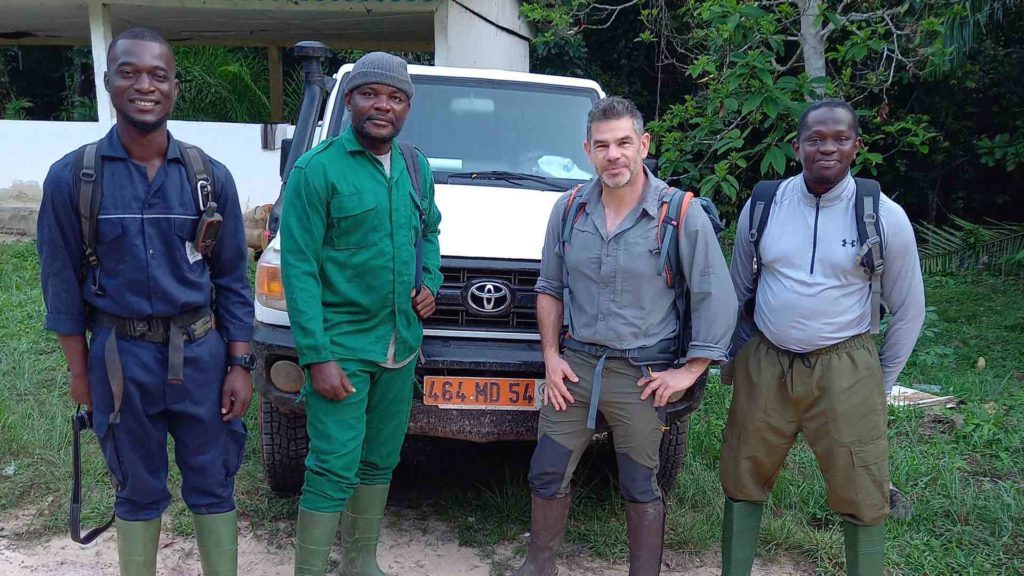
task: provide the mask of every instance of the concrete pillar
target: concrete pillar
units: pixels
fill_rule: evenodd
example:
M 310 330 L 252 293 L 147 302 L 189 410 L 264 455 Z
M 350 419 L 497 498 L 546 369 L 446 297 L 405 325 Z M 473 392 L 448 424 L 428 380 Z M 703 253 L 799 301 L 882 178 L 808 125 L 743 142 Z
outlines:
M 531 27 L 519 17 L 519 0 L 441 0 L 435 13 L 435 64 L 441 66 L 480 68 L 490 68 L 525 72 L 529 71 L 529 45 L 533 35 Z
M 110 11 L 110 6 L 100 0 L 88 0 L 91 45 L 96 91 L 97 119 L 101 127 L 108 128 L 116 122 L 116 115 L 104 85 L 104 75 L 107 70 L 107 63 L 106 52 L 113 38 Z
M 280 47 L 271 46 L 267 48 L 268 54 L 269 83 L 270 91 L 270 123 L 280 123 L 284 121 L 283 114 L 283 73 Z

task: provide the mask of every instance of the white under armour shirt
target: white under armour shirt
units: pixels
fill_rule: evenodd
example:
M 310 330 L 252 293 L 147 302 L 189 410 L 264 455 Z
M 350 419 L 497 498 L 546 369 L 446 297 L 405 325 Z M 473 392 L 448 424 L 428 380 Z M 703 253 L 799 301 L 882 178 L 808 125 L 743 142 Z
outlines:
M 836 187 L 818 198 L 809 192 L 801 175 L 784 180 L 776 194 L 760 245 L 762 268 L 757 290 L 754 324 L 771 342 L 787 350 L 805 352 L 823 348 L 870 330 L 870 279 L 857 259 L 859 248 L 855 207 L 856 183 L 849 173 Z M 882 299 L 892 315 L 879 353 L 887 393 L 891 388 L 912 352 L 923 325 L 925 304 L 922 275 L 913 229 L 903 209 L 882 193 L 879 208 L 880 233 L 883 243 Z M 734 355 L 753 333 L 754 326 L 742 312 L 742 307 L 753 291 L 752 280 L 753 245 L 749 240 L 749 204 L 748 200 L 739 217 L 731 273 L 741 309 L 733 350 Z

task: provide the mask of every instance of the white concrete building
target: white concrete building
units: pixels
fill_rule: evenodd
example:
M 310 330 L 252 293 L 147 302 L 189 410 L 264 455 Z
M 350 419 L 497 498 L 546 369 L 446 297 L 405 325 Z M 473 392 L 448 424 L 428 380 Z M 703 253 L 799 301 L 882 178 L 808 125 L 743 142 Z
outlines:
M 120 30 L 142 25 L 159 31 L 173 44 L 210 44 L 266 47 L 269 52 L 271 119 L 282 120 L 282 89 L 281 50 L 301 40 L 316 40 L 335 48 L 416 52 L 434 51 L 436 65 L 528 71 L 531 27 L 519 17 L 519 0 L 3 0 L 0 4 L 0 45 L 91 45 L 98 107 L 98 122 L 56 122 L 0 120 L 0 203 L 29 208 L 37 200 L 48 166 L 66 152 L 103 135 L 114 123 L 114 114 L 102 84 L 108 44 Z M 173 121 L 169 126 L 176 136 L 201 146 L 231 169 L 237 181 L 244 211 L 273 201 L 278 192 L 278 151 L 262 149 L 260 125 Z M 0 213 L 0 234 L 31 234 L 35 230 L 12 230 Z

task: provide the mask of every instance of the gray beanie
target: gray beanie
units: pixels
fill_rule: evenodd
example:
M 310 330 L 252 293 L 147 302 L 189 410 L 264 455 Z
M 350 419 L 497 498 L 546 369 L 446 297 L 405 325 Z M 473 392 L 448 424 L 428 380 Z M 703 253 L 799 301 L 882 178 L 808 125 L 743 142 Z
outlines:
M 385 52 L 371 52 L 360 58 L 355 64 L 347 79 L 345 89 L 346 94 L 361 86 L 369 84 L 384 84 L 398 89 L 404 92 L 411 101 L 414 95 L 414 87 L 407 71 L 407 62 L 401 58 Z

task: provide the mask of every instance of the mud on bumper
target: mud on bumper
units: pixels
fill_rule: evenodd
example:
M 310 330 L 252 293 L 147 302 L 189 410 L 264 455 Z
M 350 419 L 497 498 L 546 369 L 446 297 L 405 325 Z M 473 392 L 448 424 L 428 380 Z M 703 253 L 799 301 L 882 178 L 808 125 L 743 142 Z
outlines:
M 469 375 L 485 377 L 517 377 L 544 378 L 540 341 L 516 340 L 490 340 L 474 338 L 449 338 L 426 336 L 421 347 L 422 357 L 416 373 L 417 387 L 411 412 L 408 434 L 483 442 L 526 440 L 536 440 L 538 412 L 516 410 L 444 409 L 422 403 L 422 379 L 424 374 L 443 376 L 452 375 Z M 257 366 L 253 373 L 253 382 L 259 394 L 284 413 L 300 414 L 305 411 L 296 394 L 281 391 L 270 382 L 268 375 L 273 362 L 284 360 L 298 362 L 290 329 L 257 322 L 252 352 L 257 356 Z

